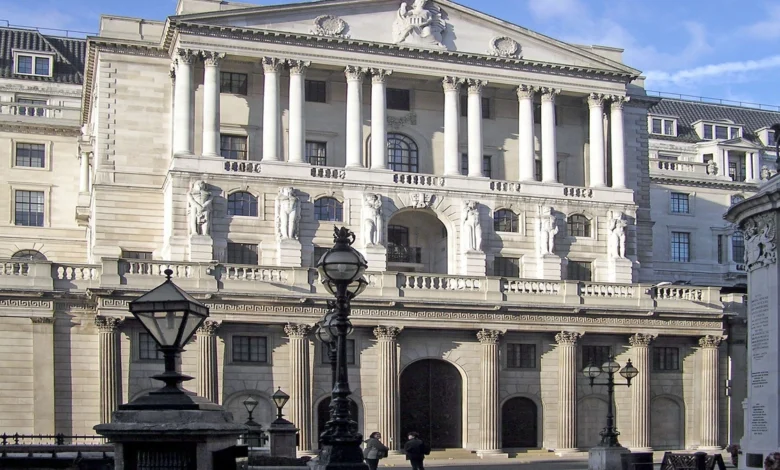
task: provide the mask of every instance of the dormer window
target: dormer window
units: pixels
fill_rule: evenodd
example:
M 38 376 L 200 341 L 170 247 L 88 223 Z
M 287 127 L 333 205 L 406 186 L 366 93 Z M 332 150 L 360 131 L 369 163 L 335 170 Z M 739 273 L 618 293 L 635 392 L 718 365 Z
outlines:
M 14 51 L 14 72 L 18 75 L 24 75 L 48 77 L 52 77 L 52 56 L 36 54 L 24 52 L 18 52 Z
M 703 133 L 702 138 L 705 140 L 726 140 L 741 137 L 741 127 L 737 127 L 724 125 L 710 124 L 703 124 Z
M 770 129 L 769 128 L 766 132 L 767 137 L 766 140 L 766 144 L 767 146 L 771 146 L 775 145 L 776 138 L 776 134 L 774 130 Z
M 677 135 L 676 123 L 676 119 L 664 118 L 660 118 L 653 117 L 651 120 L 651 127 L 650 131 L 652 134 L 673 136 Z

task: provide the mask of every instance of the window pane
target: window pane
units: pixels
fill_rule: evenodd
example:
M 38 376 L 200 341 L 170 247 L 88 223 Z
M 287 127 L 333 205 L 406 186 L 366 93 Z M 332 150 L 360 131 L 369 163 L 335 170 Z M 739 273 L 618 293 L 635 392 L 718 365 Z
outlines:
M 222 134 L 220 137 L 220 153 L 223 158 L 233 160 L 247 160 L 247 136 L 235 136 Z
M 528 369 L 532 369 L 536 368 L 536 350 L 534 344 L 507 344 L 507 368 Z
M 146 360 L 156 360 L 163 359 L 163 354 L 159 351 L 157 343 L 151 335 L 145 332 L 140 332 L 138 346 L 139 354 L 139 359 Z
M 567 219 L 567 231 L 569 236 L 580 237 L 591 237 L 591 227 L 590 220 L 583 215 L 579 214 L 574 214 Z
M 775 131 L 771 130 L 770 130 L 768 131 L 767 132 L 767 136 L 768 135 L 766 144 L 767 146 L 771 146 L 775 145 L 775 140 L 776 136 L 775 135 Z
M 309 163 L 314 166 L 327 166 L 327 144 L 324 142 L 306 141 L 306 158 Z
M 233 193 L 228 196 L 228 216 L 241 216 L 256 217 L 258 214 L 258 203 L 257 198 L 250 193 L 242 191 L 240 192 Z
M 227 262 L 233 264 L 258 265 L 258 250 L 257 245 L 251 244 L 233 243 L 229 242 L 227 245 Z
M 676 213 L 689 214 L 689 195 L 684 193 L 680 193 L 673 192 L 671 195 L 671 212 Z
M 591 262 L 569 260 L 567 266 L 567 280 L 581 281 L 590 282 L 592 278 Z
M 492 178 L 492 157 L 488 155 L 483 155 L 482 166 L 482 170 L 483 176 L 488 178 Z
M 728 139 L 728 128 L 724 126 L 715 126 L 715 138 L 718 139 Z
M 43 144 L 16 143 L 16 166 L 30 167 L 35 168 L 45 168 L 45 145 Z
M 481 101 L 482 111 L 482 115 L 483 119 L 490 119 L 491 117 L 491 102 L 490 98 L 484 97 L 482 97 Z
M 33 60 L 32 56 L 18 55 L 17 58 L 17 73 L 24 74 L 33 74 Z
M 411 139 L 403 134 L 389 133 L 387 138 L 388 163 L 391 170 L 401 172 L 418 173 L 418 148 L 416 143 Z
M 745 262 L 745 243 L 743 233 L 738 231 L 732 235 L 732 249 L 733 261 L 737 263 L 741 263 Z
M 29 191 L 17 190 L 15 193 L 15 225 L 24 226 L 35 226 L 42 227 L 44 224 L 44 192 L 40 191 Z
M 713 126 L 711 125 L 705 125 L 703 126 L 704 134 L 704 139 L 708 139 L 708 140 L 713 138 Z
M 50 75 L 50 58 L 46 57 L 35 57 L 35 74 L 38 75 L 46 76 Z
M 494 260 L 493 271 L 493 275 L 496 276 L 511 278 L 520 278 L 520 269 L 519 258 L 499 257 L 495 257 Z
M 494 231 L 499 232 L 519 232 L 519 218 L 515 213 L 509 210 L 503 209 L 495 212 L 494 215 Z
M 305 101 L 310 102 L 326 103 L 326 81 L 305 80 Z
M 153 252 L 148 252 L 132 251 L 122 250 L 121 255 L 123 259 L 146 260 L 153 260 Z
M 221 93 L 229 93 L 243 95 L 248 95 L 248 74 L 228 72 L 221 72 L 220 77 L 221 77 L 220 90 Z
M 611 346 L 594 346 L 584 345 L 582 348 L 582 366 L 583 368 L 591 364 L 595 366 L 599 367 L 610 359 L 611 355 Z
M 468 154 L 466 153 L 462 153 L 461 156 L 461 173 L 463 176 L 467 176 L 468 174 L 469 167 L 468 162 Z
M 342 203 L 333 198 L 325 197 L 315 201 L 314 205 L 315 215 L 315 219 L 319 221 L 342 221 L 343 215 L 343 210 Z
M 653 347 L 653 369 L 657 371 L 674 371 L 679 370 L 679 349 L 674 347 Z
M 386 88 L 386 93 L 387 109 L 395 110 L 410 111 L 410 91 L 405 89 Z
M 690 234 L 686 232 L 672 232 L 671 249 L 671 255 L 672 261 L 679 262 L 690 262 Z
M 674 121 L 672 120 L 664 120 L 663 125 L 664 123 L 664 134 L 667 135 L 674 135 Z
M 732 127 L 731 129 L 730 127 L 730 138 L 732 139 L 740 137 L 740 128 L 736 127 Z
M 661 134 L 662 132 L 662 120 L 660 119 L 653 118 L 652 121 L 652 131 L 650 131 L 654 134 Z
M 312 257 L 312 266 L 315 267 L 317 266 L 320 260 L 329 249 L 329 248 L 326 247 L 314 246 L 314 249 Z
M 232 341 L 232 356 L 233 362 L 267 363 L 267 338 L 258 336 L 233 336 Z

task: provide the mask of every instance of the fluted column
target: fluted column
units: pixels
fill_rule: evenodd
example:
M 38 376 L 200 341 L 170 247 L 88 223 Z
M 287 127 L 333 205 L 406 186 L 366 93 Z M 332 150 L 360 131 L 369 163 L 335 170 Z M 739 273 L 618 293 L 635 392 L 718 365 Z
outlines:
M 577 399 L 576 390 L 577 365 L 576 358 L 576 343 L 580 337 L 580 333 L 563 331 L 555 336 L 558 347 L 558 362 L 559 384 L 558 407 L 558 444 L 555 452 L 570 452 L 576 450 L 577 444 L 577 430 L 576 419 L 577 415 L 576 404 Z
M 611 99 L 610 132 L 611 136 L 612 180 L 612 188 L 626 189 L 625 158 L 624 127 L 623 106 L 630 98 L 623 96 L 613 96 Z
M 265 57 L 261 59 L 264 72 L 264 89 L 263 112 L 263 150 L 262 161 L 281 161 L 279 141 L 280 129 L 280 107 L 279 102 L 280 93 L 279 80 L 280 72 L 283 62 L 279 59 L 271 57 Z
M 639 374 L 631 381 L 633 419 L 632 424 L 632 449 L 639 450 L 650 450 L 650 372 L 649 345 L 655 339 L 654 335 L 638 333 L 629 338 L 634 358 L 633 363 Z
M 499 400 L 499 339 L 501 332 L 494 330 L 482 330 L 477 333 L 477 337 L 481 344 L 481 397 L 482 409 L 480 425 L 480 440 L 479 453 L 499 453 L 501 449 L 501 436 L 499 426 L 500 407 Z
M 294 60 L 288 60 L 290 77 L 289 90 L 289 122 L 288 126 L 289 146 L 289 162 L 294 163 L 303 163 L 305 158 L 305 144 L 306 136 L 305 113 L 305 74 L 307 69 L 310 65 L 310 61 Z
M 555 96 L 560 93 L 560 90 L 551 88 L 541 88 L 541 118 L 542 122 L 541 127 L 542 153 L 542 182 L 549 183 L 557 183 L 557 153 L 556 136 L 555 113 Z
M 224 53 L 212 52 L 203 52 L 204 64 L 203 120 L 202 155 L 207 156 L 216 157 L 220 156 L 220 64 L 225 55 Z
M 122 402 L 121 375 L 121 359 L 118 328 L 121 322 L 120 318 L 97 316 L 94 321 L 98 329 L 99 339 L 100 404 L 100 413 L 101 423 L 111 423 L 112 414 Z
M 309 341 L 308 336 L 312 326 L 304 324 L 287 324 L 284 329 L 290 341 L 289 349 L 290 359 L 290 405 L 289 409 L 290 421 L 294 423 L 299 430 L 299 442 L 298 451 L 303 452 L 312 451 L 312 411 L 310 372 Z
M 387 169 L 388 164 L 387 157 L 386 94 L 386 77 L 392 73 L 392 70 L 376 69 L 370 69 L 372 77 L 371 112 L 371 169 Z
M 346 167 L 360 168 L 364 166 L 363 161 L 363 141 L 362 88 L 365 69 L 355 66 L 347 66 L 345 72 L 347 83 L 346 137 Z
M 462 80 L 456 77 L 445 77 L 443 80 L 443 86 L 445 98 L 444 125 L 444 171 L 445 175 L 460 175 L 460 165 L 459 134 L 460 114 L 459 110 L 460 102 L 460 88 Z
M 589 161 L 590 173 L 590 187 L 606 187 L 605 172 L 604 130 L 603 111 L 604 94 L 591 93 L 588 98 L 589 114 L 589 139 L 590 157 Z
M 519 181 L 535 181 L 535 170 L 534 165 L 535 161 L 534 148 L 534 102 L 535 88 L 527 85 L 522 85 L 517 89 L 517 93 L 519 104 L 519 127 L 518 131 L 519 149 Z
M 701 371 L 702 376 L 701 387 L 702 392 L 701 407 L 701 439 L 700 450 L 711 450 L 720 449 L 719 434 L 719 396 L 721 389 L 719 382 L 719 347 L 723 338 L 719 336 L 712 336 L 708 335 L 699 339 L 702 354 Z
M 398 429 L 399 381 L 397 346 L 397 338 L 401 330 L 397 327 L 387 326 L 379 326 L 374 328 L 373 332 L 378 341 L 378 361 L 381 365 L 378 369 L 378 402 L 377 411 L 378 431 L 382 434 L 385 444 L 392 450 L 398 450 L 401 442 Z
M 194 116 L 193 109 L 194 94 L 193 85 L 193 64 L 196 58 L 196 53 L 188 49 L 177 49 L 176 54 L 176 60 L 174 90 L 173 150 L 175 155 L 193 155 Z
M 90 152 L 86 152 L 82 151 L 80 154 L 80 170 L 79 189 L 79 193 L 89 193 L 89 168 Z
M 468 79 L 468 98 L 467 96 L 468 109 L 468 177 L 483 177 L 482 158 L 483 160 L 483 135 L 482 96 L 482 91 L 487 82 L 480 80 Z
M 198 375 L 198 383 L 197 394 L 202 397 L 206 398 L 213 403 L 219 403 L 219 382 L 217 352 L 217 342 L 216 333 L 219 327 L 219 322 L 210 320 L 206 320 L 197 331 L 197 339 L 199 350 Z

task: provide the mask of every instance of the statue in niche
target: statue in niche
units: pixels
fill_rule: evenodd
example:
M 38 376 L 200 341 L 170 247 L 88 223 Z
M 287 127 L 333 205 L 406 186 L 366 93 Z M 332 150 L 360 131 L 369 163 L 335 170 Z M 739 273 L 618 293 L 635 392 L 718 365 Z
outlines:
M 717 164 L 714 159 L 713 160 L 709 160 L 707 163 L 707 172 L 709 175 L 713 175 L 713 176 L 718 174 L 718 169 Z
M 396 44 L 404 42 L 415 44 L 444 47 L 442 36 L 446 29 L 446 15 L 438 6 L 427 0 L 414 0 L 410 9 L 407 2 L 402 3 L 397 13 L 397 17 L 393 25 L 393 42 Z
M 609 252 L 612 257 L 624 259 L 625 257 L 626 239 L 626 228 L 628 224 L 622 212 L 618 211 L 611 211 L 609 222 L 610 239 Z
M 198 180 L 193 183 L 192 188 L 188 195 L 188 206 L 190 235 L 210 235 L 211 225 L 212 196 L 205 182 L 201 180 Z
M 461 232 L 463 251 L 464 253 L 477 251 L 481 251 L 482 239 L 482 231 L 479 217 L 478 204 L 476 201 L 465 201 L 462 213 L 462 234 Z
M 365 246 L 369 246 L 380 245 L 383 231 L 382 216 L 382 200 L 381 195 L 367 192 L 364 196 L 362 210 L 362 237 Z
M 299 236 L 299 225 L 301 213 L 300 208 L 300 202 L 293 187 L 281 187 L 278 194 L 275 205 L 276 219 L 276 236 L 279 241 L 290 239 L 297 240 Z
M 552 213 L 553 208 L 549 206 L 540 206 L 537 224 L 538 250 L 540 255 L 542 256 L 554 253 L 554 237 L 559 231 L 556 218 Z

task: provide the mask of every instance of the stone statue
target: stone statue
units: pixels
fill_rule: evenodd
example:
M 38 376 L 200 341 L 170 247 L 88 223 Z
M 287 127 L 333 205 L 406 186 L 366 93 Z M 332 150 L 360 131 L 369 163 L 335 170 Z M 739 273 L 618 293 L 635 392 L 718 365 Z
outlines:
M 554 254 L 554 237 L 559 231 L 556 218 L 552 213 L 553 208 L 549 206 L 540 206 L 537 224 L 538 247 L 539 255 Z
M 276 215 L 276 235 L 278 240 L 282 241 L 288 239 L 298 240 L 299 234 L 299 223 L 301 214 L 300 207 L 300 202 L 293 187 L 283 187 L 279 189 L 279 194 L 276 199 L 275 209 Z
M 716 163 L 714 159 L 713 160 L 709 160 L 707 163 L 707 172 L 709 175 L 713 175 L 713 176 L 718 174 L 718 168 Z
M 772 174 L 771 170 L 765 165 L 761 167 L 760 174 L 760 179 L 763 180 L 768 180 L 771 178 Z
M 465 201 L 462 213 L 462 231 L 461 235 L 462 239 L 463 252 L 481 251 L 482 237 L 482 232 L 478 208 L 478 203 L 475 201 Z
M 364 194 L 362 213 L 362 237 L 365 246 L 381 245 L 383 228 L 382 219 L 382 200 L 381 195 L 370 193 Z
M 609 211 L 611 212 L 609 220 L 610 242 L 608 253 L 613 257 L 624 259 L 625 257 L 626 239 L 626 228 L 628 224 L 622 212 L 618 211 Z
M 761 214 L 750 218 L 742 225 L 745 241 L 745 261 L 748 271 L 771 264 L 776 263 L 776 227 L 773 215 Z
M 211 224 L 212 196 L 205 182 L 201 180 L 198 180 L 193 183 L 192 188 L 188 195 L 188 207 L 190 230 L 190 235 L 210 235 Z
M 414 0 L 410 9 L 407 2 L 402 3 L 397 13 L 397 17 L 393 25 L 393 42 L 397 44 L 404 42 L 416 44 L 443 47 L 442 36 L 446 29 L 445 14 L 437 5 L 427 0 Z

